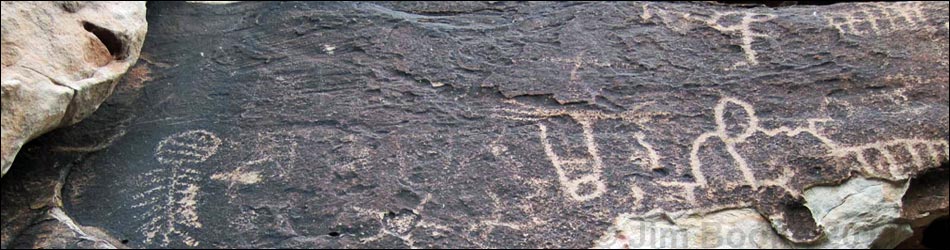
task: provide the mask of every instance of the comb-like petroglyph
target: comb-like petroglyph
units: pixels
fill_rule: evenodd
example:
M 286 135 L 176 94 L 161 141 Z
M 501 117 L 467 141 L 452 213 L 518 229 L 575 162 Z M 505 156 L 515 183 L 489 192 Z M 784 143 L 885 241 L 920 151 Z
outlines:
M 134 218 L 145 223 L 138 229 L 146 238 L 144 243 L 148 244 L 154 242 L 161 246 L 168 246 L 173 240 L 182 242 L 191 247 L 197 247 L 200 243 L 186 230 L 194 230 L 203 228 L 199 217 L 197 207 L 200 184 L 203 178 L 201 171 L 197 170 L 200 164 L 216 154 L 223 141 L 214 134 L 204 130 L 193 130 L 172 135 L 161 141 L 156 148 L 154 153 L 155 159 L 166 167 L 152 170 L 143 174 L 141 179 L 146 190 L 132 196 L 141 203 L 132 206 L 133 209 L 141 209 L 145 211 Z
M 821 15 L 827 20 L 828 24 L 843 34 L 850 34 L 859 36 L 872 35 L 880 35 L 894 31 L 902 30 L 909 31 L 920 30 L 933 32 L 939 29 L 939 20 L 925 14 L 930 11 L 940 11 L 944 9 L 920 2 L 903 2 L 890 4 L 880 3 L 862 3 L 853 8 L 843 9 L 833 9 L 821 11 Z
M 899 214 L 911 203 L 914 210 L 941 214 L 943 184 L 917 190 L 913 180 L 939 181 L 948 161 L 948 33 L 944 31 L 949 3 L 936 2 L 810 5 L 773 7 L 701 2 L 243 2 L 225 5 L 150 2 L 148 41 L 142 49 L 149 76 L 129 75 L 95 114 L 76 126 L 52 132 L 23 148 L 2 186 L 3 247 L 29 245 L 49 235 L 31 226 L 31 204 L 49 204 L 48 196 L 27 197 L 39 183 L 62 187 L 62 211 L 80 225 L 97 228 L 131 248 L 550 248 L 706 246 L 775 247 L 843 246 L 892 247 L 922 226 L 920 213 Z M 704 242 L 694 237 L 716 233 L 703 226 L 722 226 L 721 242 Z M 848 14 L 853 19 L 836 22 L 833 16 Z M 843 230 L 842 223 L 858 226 Z

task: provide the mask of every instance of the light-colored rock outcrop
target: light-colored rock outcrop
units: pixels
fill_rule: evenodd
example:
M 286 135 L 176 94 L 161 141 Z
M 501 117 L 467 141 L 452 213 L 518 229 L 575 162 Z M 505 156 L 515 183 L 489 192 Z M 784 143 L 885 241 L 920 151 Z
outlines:
M 91 2 L 70 1 L 66 2 L 2 2 L 2 174 L 6 174 L 18 152 L 24 143 L 56 128 L 76 123 L 96 110 L 101 102 L 110 95 L 116 82 L 138 58 L 147 30 L 145 2 Z
M 625 249 L 680 248 L 740 248 L 744 249 L 807 248 L 839 249 L 844 248 L 893 248 L 912 235 L 911 225 L 901 221 L 902 198 L 907 190 L 907 184 L 895 184 L 890 182 L 857 178 L 839 186 L 828 186 L 816 187 L 806 190 L 803 195 L 813 217 L 824 232 L 819 240 L 811 244 L 797 244 L 789 241 L 776 233 L 768 221 L 753 209 L 738 209 L 726 210 L 705 214 L 660 214 L 637 218 L 622 216 L 615 221 L 615 225 L 603 239 L 598 243 L 597 248 Z

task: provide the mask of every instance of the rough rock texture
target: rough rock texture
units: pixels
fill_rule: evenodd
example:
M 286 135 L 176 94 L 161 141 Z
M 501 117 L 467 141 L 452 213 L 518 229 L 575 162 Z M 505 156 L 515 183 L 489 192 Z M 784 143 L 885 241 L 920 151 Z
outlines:
M 947 189 L 927 194 L 913 183 L 939 168 L 948 159 L 948 3 L 884 3 L 770 8 L 688 3 L 415 3 L 236 3 L 219 6 L 157 2 L 149 4 L 150 33 L 142 57 L 99 112 L 73 128 L 56 131 L 28 146 L 2 186 L 3 246 L 31 246 L 55 233 L 28 225 L 45 217 L 60 191 L 65 212 L 82 228 L 94 228 L 119 242 L 129 247 L 264 248 L 594 247 L 608 245 L 621 220 L 660 218 L 672 225 L 694 225 L 706 217 L 759 232 L 777 246 L 891 246 L 907 236 L 916 215 L 903 213 L 904 204 L 920 204 L 916 211 L 939 211 L 940 198 Z M 859 222 L 861 230 L 841 235 L 832 218 Z M 836 209 L 830 201 L 846 201 Z
M 3 1 L 2 6 L 2 84 L 2 170 L 0 174 L 5 175 L 23 144 L 53 129 L 74 124 L 94 112 L 111 93 L 122 74 L 136 62 L 147 31 L 145 7 L 145 2 L 95 2 L 73 1 L 49 2 L 15 2 Z

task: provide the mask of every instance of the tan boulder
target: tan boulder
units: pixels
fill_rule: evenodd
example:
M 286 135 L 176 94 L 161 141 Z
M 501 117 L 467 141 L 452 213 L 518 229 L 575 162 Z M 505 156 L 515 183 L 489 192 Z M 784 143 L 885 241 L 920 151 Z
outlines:
M 19 150 L 26 142 L 54 129 L 76 123 L 91 114 L 111 93 L 117 81 L 138 58 L 147 30 L 145 2 L 93 2 L 71 1 L 49 2 L 6 2 L 2 3 L 2 174 L 6 174 Z

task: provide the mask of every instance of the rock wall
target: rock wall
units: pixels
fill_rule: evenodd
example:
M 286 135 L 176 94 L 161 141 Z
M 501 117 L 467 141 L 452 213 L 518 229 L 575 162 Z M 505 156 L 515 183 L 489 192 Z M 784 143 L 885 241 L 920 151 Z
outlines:
M 914 188 L 948 159 L 948 2 L 859 3 L 771 8 L 694 3 L 450 2 L 348 3 L 244 2 L 221 5 L 150 2 L 148 20 L 152 25 L 141 58 L 99 112 L 73 127 L 55 132 L 29 146 L 2 185 L 4 246 L 37 246 L 41 239 L 70 239 L 74 242 L 110 242 L 136 248 L 557 248 L 622 247 L 637 235 L 635 222 L 653 222 L 660 228 L 685 229 L 687 236 L 711 235 L 696 226 L 708 221 L 761 233 L 763 241 L 735 241 L 742 247 L 796 246 L 893 246 L 918 226 L 913 221 L 946 209 L 946 184 L 933 190 Z M 30 222 L 47 220 L 58 207 L 89 236 L 93 230 L 110 235 L 90 241 L 53 234 Z M 846 220 L 861 224 L 854 232 L 835 229 Z M 712 242 L 685 240 L 691 248 Z

